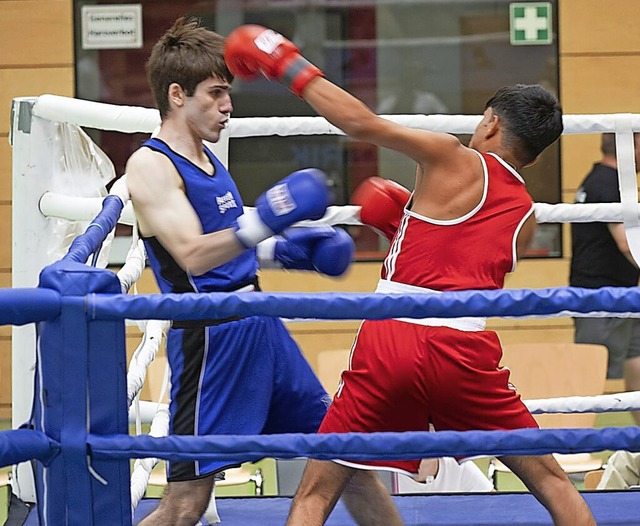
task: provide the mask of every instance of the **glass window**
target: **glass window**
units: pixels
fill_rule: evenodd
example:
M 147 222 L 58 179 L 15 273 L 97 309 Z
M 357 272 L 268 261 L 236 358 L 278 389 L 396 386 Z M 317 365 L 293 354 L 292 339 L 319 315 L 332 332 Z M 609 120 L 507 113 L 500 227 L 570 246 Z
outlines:
M 177 17 L 185 14 L 200 17 L 203 24 L 225 35 L 242 23 L 256 23 L 275 29 L 293 40 L 307 58 L 324 70 L 328 78 L 356 95 L 380 114 L 436 113 L 451 114 L 482 114 L 486 100 L 502 85 L 517 83 L 540 83 L 556 93 L 558 89 L 557 38 L 547 45 L 511 45 L 510 38 L 509 0 L 489 0 L 342 1 L 258 0 L 176 0 L 169 2 L 142 0 L 144 43 L 142 49 L 84 50 L 81 46 L 80 9 L 82 5 L 132 3 L 126 1 L 91 2 L 76 0 L 77 97 L 116 104 L 153 106 L 146 79 L 145 64 L 153 44 Z M 412 188 L 415 171 L 414 162 L 399 154 L 337 136 L 298 136 L 230 140 L 230 167 L 247 205 L 252 204 L 257 196 L 279 179 L 298 168 L 313 166 L 327 171 L 334 185 L 337 204 L 346 204 L 353 189 L 366 177 L 380 175 Z M 236 81 L 234 91 L 234 117 L 315 115 L 311 108 L 280 85 L 263 80 L 247 83 Z M 560 203 L 560 152 L 557 144 L 544 153 L 537 165 L 522 171 L 535 202 Z M 121 174 L 126 160 L 145 137 L 103 132 L 92 135 L 112 159 Z M 529 257 L 561 257 L 561 225 L 541 225 Z M 357 243 L 359 259 L 381 259 L 387 243 L 367 228 L 350 228 Z M 551 2 L 555 22 L 557 2 Z

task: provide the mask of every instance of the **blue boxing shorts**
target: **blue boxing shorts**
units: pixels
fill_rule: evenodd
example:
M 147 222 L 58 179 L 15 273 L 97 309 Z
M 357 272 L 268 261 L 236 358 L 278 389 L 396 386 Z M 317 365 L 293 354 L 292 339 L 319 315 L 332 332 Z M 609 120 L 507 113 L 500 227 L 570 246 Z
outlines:
M 170 434 L 195 436 L 229 434 L 315 433 L 324 417 L 331 400 L 280 319 L 267 317 L 251 317 L 218 324 L 194 326 L 170 329 L 167 340 L 167 355 L 171 370 Z M 173 461 L 168 463 L 168 482 L 194 480 L 242 463 L 244 459 L 238 458 L 236 462 L 224 461 Z

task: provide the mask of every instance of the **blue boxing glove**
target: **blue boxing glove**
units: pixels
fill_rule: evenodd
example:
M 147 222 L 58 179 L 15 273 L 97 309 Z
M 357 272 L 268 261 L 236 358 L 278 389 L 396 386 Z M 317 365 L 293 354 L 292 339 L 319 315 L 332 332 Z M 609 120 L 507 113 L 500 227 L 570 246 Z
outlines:
M 324 214 L 331 201 L 331 195 L 326 174 L 318 169 L 309 168 L 294 172 L 279 182 L 258 198 L 254 209 L 240 216 L 237 221 L 235 233 L 239 241 L 247 248 L 254 247 L 261 241 L 281 232 L 288 227 L 299 221 L 320 219 Z
M 262 266 L 274 266 L 288 269 L 311 270 L 331 276 L 339 276 L 346 271 L 353 259 L 355 248 L 353 240 L 344 230 L 327 226 L 320 226 L 316 227 L 309 227 L 293 228 L 286 231 L 283 236 L 275 236 L 258 244 L 257 253 Z
M 337 276 L 341 275 L 347 270 L 354 258 L 355 250 L 355 244 L 353 240 L 346 231 L 340 228 L 334 228 L 334 235 L 318 241 L 315 245 L 312 254 L 312 261 L 314 268 L 319 272 L 331 276 Z

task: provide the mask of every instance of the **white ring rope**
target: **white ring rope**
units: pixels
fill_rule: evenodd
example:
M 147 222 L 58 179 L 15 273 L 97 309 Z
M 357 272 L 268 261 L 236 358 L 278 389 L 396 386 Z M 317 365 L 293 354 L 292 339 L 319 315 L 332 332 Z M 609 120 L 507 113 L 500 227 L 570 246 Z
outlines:
M 137 433 L 141 434 L 141 422 L 151 422 L 150 435 L 156 437 L 163 437 L 168 435 L 169 427 L 169 408 L 168 404 L 161 403 L 168 385 L 168 378 L 166 369 L 162 384 L 162 388 L 156 403 L 140 400 L 139 395 L 146 378 L 149 365 L 155 358 L 169 322 L 162 320 L 149 320 L 145 322 L 143 338 L 131 359 L 127 374 L 128 405 L 133 407 L 129 414 L 129 423 L 135 423 Z M 144 497 L 148 485 L 151 472 L 158 463 L 160 459 L 153 457 L 135 460 L 130 480 L 131 488 L 132 515 L 140 500 Z M 140 407 L 144 405 L 144 415 Z
M 121 290 L 123 294 L 126 294 L 130 289 L 141 277 L 145 267 L 146 253 L 143 240 L 138 240 L 131 245 L 125 260 L 124 264 L 116 274 L 121 284 Z
M 132 513 L 137 506 L 139 502 L 144 496 L 148 485 L 151 472 L 161 459 L 153 457 L 140 459 L 135 461 L 131 477 L 131 497 Z M 168 435 L 169 423 L 169 412 L 167 404 L 155 404 L 157 408 L 155 415 L 152 421 L 149 435 L 155 437 L 163 437 Z
M 573 204 L 562 203 L 560 204 L 534 203 L 534 212 L 537 223 L 578 223 L 601 222 L 622 222 L 623 218 L 621 203 L 595 203 Z M 640 215 L 640 207 L 636 205 L 636 215 Z
M 537 223 L 604 222 L 623 222 L 622 203 L 596 203 L 574 204 L 563 203 L 559 204 L 535 203 L 533 208 Z M 51 192 L 47 192 L 41 196 L 39 205 L 40 211 L 44 216 L 75 221 L 87 221 L 93 219 L 101 209 L 103 198 L 77 197 Z M 316 222 L 300 222 L 300 226 L 307 226 L 319 223 L 333 225 L 362 225 L 359 219 L 359 207 L 353 205 L 329 206 L 324 217 Z M 120 224 L 133 225 L 136 219 L 130 202 L 128 202 L 119 221 Z M 640 217 L 640 207 L 637 207 L 636 215 Z
M 148 320 L 146 323 L 143 337 L 141 342 L 132 357 L 127 374 L 127 402 L 129 408 L 142 388 L 146 377 L 148 365 L 155 359 L 164 334 L 170 323 L 165 320 Z
M 525 400 L 524 403 L 532 414 L 582 413 L 594 413 L 617 412 L 635 411 L 640 410 L 640 391 L 635 391 L 615 394 L 592 396 L 577 396 L 558 398 Z
M 160 123 L 158 111 L 154 109 L 101 103 L 72 98 L 46 94 L 38 97 L 33 108 L 33 114 L 41 118 L 58 122 L 64 122 L 92 128 L 119 131 L 127 133 L 142 132 L 151 133 Z M 229 126 L 229 137 L 236 137 L 310 135 L 343 134 L 340 130 L 331 125 L 323 117 L 249 117 L 231 119 Z M 482 116 L 460 115 L 385 115 L 384 118 L 412 127 L 461 134 L 471 134 Z M 590 115 L 563 115 L 564 134 L 589 134 L 616 131 L 617 114 L 594 114 Z M 634 114 L 629 116 L 629 122 L 633 131 L 640 131 L 640 115 Z
M 640 410 L 640 391 L 591 396 L 577 396 L 524 400 L 526 407 L 534 414 L 594 413 L 621 412 Z M 160 404 L 148 401 L 140 401 L 140 414 L 143 421 L 151 421 L 158 407 L 168 408 L 168 404 Z
M 230 120 L 229 129 L 229 137 L 234 138 L 260 136 L 319 135 L 331 134 L 344 135 L 342 131 L 330 124 L 323 117 L 244 117 Z M 464 115 L 380 115 L 384 118 L 409 127 L 458 134 L 473 134 L 477 125 L 481 120 L 482 116 Z M 564 134 L 586 134 L 615 131 L 615 114 L 595 115 L 563 115 Z M 635 131 L 640 131 L 640 115 L 632 115 L 631 125 Z

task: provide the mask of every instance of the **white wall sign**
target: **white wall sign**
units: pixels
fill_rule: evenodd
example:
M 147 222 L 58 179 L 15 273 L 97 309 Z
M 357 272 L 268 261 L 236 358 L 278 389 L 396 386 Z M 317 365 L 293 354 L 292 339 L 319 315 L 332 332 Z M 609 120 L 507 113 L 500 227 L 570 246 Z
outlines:
M 86 5 L 81 8 L 82 32 L 82 49 L 118 49 L 141 48 L 143 40 L 142 35 L 142 4 L 120 4 L 118 5 Z

